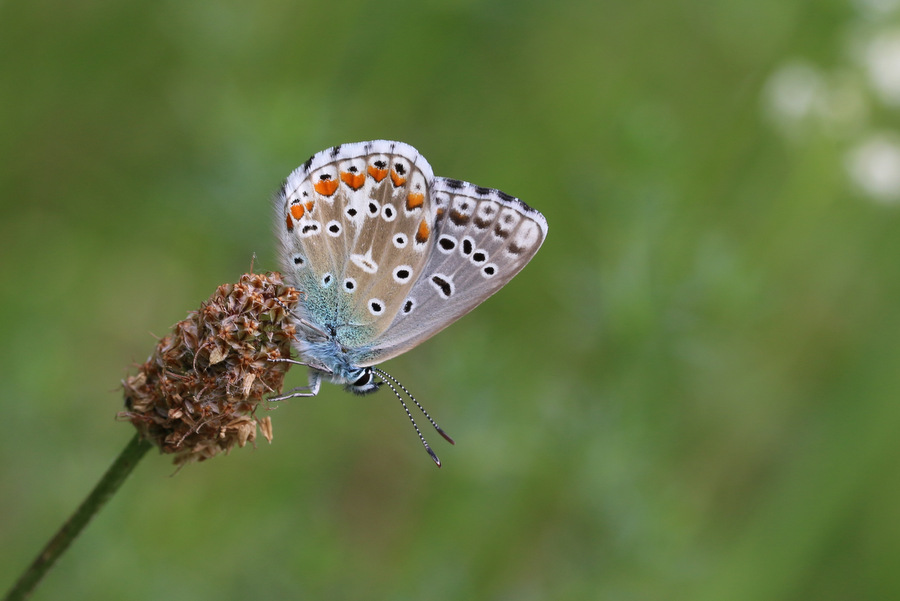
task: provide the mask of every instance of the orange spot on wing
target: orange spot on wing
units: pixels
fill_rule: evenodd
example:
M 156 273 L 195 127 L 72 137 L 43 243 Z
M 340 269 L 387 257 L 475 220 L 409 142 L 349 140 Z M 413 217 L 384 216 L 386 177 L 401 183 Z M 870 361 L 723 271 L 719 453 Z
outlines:
M 424 202 L 424 194 L 420 193 L 416 193 L 410 192 L 407 197 L 406 202 L 406 209 L 411 210 L 422 206 Z
M 292 218 L 291 219 L 291 214 L 287 214 L 286 217 L 286 224 L 288 231 L 293 231 L 294 226 Z
M 420 244 L 427 241 L 430 233 L 430 230 L 424 218 L 420 223 L 415 237 L 415 241 Z
M 368 174 L 374 178 L 376 182 L 381 182 L 386 176 L 388 172 L 387 169 L 379 169 L 372 165 L 368 166 Z
M 324 196 L 331 196 L 337 189 L 338 185 L 338 181 L 333 179 L 329 179 L 325 180 L 321 180 L 314 185 L 315 191 Z
M 395 187 L 402 186 L 407 180 L 403 177 L 397 174 L 395 170 L 391 169 L 391 179 Z
M 360 188 L 364 184 L 365 178 L 365 174 L 356 174 L 348 172 L 341 172 L 340 174 L 341 180 L 351 188 L 351 189 L 356 190 Z
M 298 220 L 304 216 L 305 212 L 304 206 L 300 204 L 295 204 L 290 206 L 290 212 L 293 217 Z
M 311 200 L 305 203 L 306 211 L 310 212 L 312 211 L 315 204 L 315 201 Z

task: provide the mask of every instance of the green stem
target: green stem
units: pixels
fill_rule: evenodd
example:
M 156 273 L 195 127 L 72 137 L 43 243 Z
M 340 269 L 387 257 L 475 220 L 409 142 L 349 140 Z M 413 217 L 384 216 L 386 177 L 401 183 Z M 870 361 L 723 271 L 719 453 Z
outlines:
M 26 598 L 45 574 L 95 515 L 115 493 L 140 460 L 153 445 L 136 434 L 96 485 L 94 489 L 73 514 L 62 526 L 35 559 L 4 598 L 4 601 L 18 601 Z

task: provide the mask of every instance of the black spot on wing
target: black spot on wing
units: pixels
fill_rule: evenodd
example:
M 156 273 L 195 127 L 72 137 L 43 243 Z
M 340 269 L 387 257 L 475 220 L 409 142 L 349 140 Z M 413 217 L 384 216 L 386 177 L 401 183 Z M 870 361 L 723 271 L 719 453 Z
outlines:
M 435 286 L 437 287 L 444 298 L 449 298 L 452 293 L 452 287 L 449 281 L 438 275 L 434 275 L 431 279 Z

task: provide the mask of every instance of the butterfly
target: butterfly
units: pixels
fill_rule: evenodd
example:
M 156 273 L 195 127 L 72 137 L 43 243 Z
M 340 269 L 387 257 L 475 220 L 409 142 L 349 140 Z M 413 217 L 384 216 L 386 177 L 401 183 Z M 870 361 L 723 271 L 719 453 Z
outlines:
M 380 140 L 335 146 L 315 154 L 287 177 L 275 199 L 282 271 L 286 282 L 301 292 L 301 301 L 291 318 L 298 331 L 294 346 L 301 360 L 293 362 L 309 367 L 309 384 L 277 399 L 317 395 L 323 378 L 358 394 L 372 393 L 386 383 L 401 402 L 427 452 L 440 468 L 440 461 L 425 439 L 397 388 L 402 389 L 443 437 L 453 442 L 402 384 L 377 366 L 427 340 L 491 296 L 523 268 L 540 248 L 548 232 L 543 214 L 504 192 L 434 175 L 431 167 L 414 147 L 401 142 Z

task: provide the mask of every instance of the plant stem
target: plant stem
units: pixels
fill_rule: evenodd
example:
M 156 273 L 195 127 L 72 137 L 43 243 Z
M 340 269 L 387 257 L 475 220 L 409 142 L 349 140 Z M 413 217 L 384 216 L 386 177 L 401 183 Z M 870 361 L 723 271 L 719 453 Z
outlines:
M 95 515 L 115 493 L 140 460 L 153 445 L 136 434 L 103 476 L 89 495 L 70 518 L 66 521 L 22 575 L 5 597 L 3 601 L 18 601 L 26 598 L 41 579 Z

